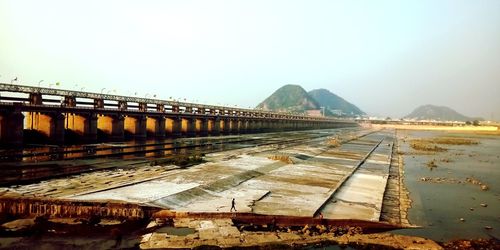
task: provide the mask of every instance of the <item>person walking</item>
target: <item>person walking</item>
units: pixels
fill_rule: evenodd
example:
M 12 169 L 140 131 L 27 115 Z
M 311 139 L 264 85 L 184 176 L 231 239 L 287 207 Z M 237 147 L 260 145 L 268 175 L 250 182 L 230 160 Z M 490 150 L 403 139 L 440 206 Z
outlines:
M 232 212 L 234 208 L 235 213 L 237 211 L 235 207 L 235 200 L 233 197 L 232 202 L 232 203 L 230 211 L 231 212 Z

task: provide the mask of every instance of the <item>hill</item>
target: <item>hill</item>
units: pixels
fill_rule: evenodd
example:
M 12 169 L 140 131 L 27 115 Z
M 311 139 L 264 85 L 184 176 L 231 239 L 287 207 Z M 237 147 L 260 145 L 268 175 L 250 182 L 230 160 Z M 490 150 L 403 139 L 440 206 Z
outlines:
M 319 109 L 319 104 L 311 97 L 308 94 L 301 86 L 297 85 L 285 85 L 277 90 L 270 96 L 258 105 L 257 108 L 261 108 L 265 110 L 282 111 L 303 112 L 307 110 L 312 110 Z
M 331 113 L 336 113 L 341 110 L 342 114 L 351 115 L 364 115 L 365 113 L 356 106 L 350 103 L 344 99 L 326 89 L 318 89 L 307 92 L 321 107 L 325 107 Z
M 482 118 L 476 118 L 468 117 L 448 107 L 443 106 L 429 105 L 424 105 L 417 108 L 412 112 L 408 115 L 403 118 L 409 119 L 424 120 L 452 121 L 469 121 L 481 119 Z

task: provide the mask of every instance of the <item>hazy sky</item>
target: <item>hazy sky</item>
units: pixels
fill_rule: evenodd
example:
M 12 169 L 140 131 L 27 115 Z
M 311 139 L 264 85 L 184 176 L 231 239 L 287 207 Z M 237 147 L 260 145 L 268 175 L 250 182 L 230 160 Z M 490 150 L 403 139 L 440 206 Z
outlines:
M 130 94 L 137 91 L 139 96 L 156 94 L 162 98 L 173 97 L 214 104 L 228 104 L 246 107 L 256 105 L 276 89 L 285 84 L 300 84 L 307 90 L 326 88 L 352 102 L 368 113 L 378 115 L 403 116 L 421 104 L 447 105 L 466 115 L 500 119 L 500 0 L 362 1 L 270 1 L 206 1 L 50 1 L 0 0 L 0 82 L 8 82 L 17 75 L 20 83 L 35 85 L 41 80 L 44 87 L 59 80 L 62 88 L 85 89 L 99 92 L 105 86 L 106 91 L 116 89 L 118 94 Z

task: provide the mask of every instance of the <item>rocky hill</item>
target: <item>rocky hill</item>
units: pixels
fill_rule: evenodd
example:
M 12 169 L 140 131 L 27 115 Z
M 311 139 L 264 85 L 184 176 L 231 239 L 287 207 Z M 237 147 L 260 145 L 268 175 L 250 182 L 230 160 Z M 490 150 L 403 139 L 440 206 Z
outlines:
M 308 94 L 301 86 L 297 85 L 285 85 L 277 90 L 270 96 L 258 105 L 257 108 L 261 108 L 265 110 L 283 111 L 302 112 L 308 110 L 312 110 L 319 109 L 319 104 L 311 97 Z
M 412 112 L 403 118 L 409 119 L 424 120 L 452 121 L 465 121 L 480 120 L 481 118 L 468 117 L 448 107 L 443 106 L 429 105 L 424 105 L 417 108 Z
M 332 113 L 338 113 L 340 110 L 342 114 L 354 116 L 366 114 L 356 106 L 350 103 L 344 99 L 326 89 L 318 89 L 307 92 L 321 107 L 324 107 Z

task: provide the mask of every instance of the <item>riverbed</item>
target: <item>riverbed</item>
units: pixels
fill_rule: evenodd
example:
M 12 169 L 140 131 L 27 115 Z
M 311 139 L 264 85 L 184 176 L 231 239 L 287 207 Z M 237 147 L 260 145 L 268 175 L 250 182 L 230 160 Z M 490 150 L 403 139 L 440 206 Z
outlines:
M 401 130 L 397 132 L 399 147 L 399 152 L 403 154 L 405 174 L 405 183 L 412 201 L 412 206 L 409 210 L 409 222 L 422 228 L 393 231 L 393 233 L 420 236 L 442 242 L 455 239 L 494 238 L 500 238 L 500 181 L 500 136 L 494 135 L 484 135 L 469 133 L 443 132 L 433 131 L 415 131 Z M 448 138 L 460 140 L 469 140 L 474 143 L 467 145 L 458 145 L 433 143 L 437 150 L 433 151 L 417 150 L 411 147 L 411 143 L 416 139 L 432 140 L 436 138 Z

